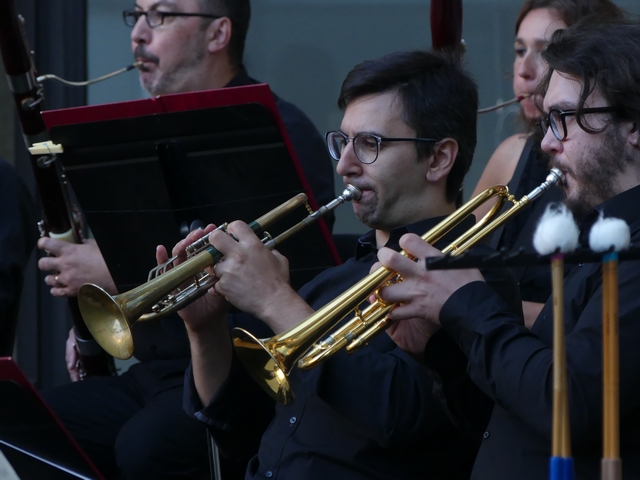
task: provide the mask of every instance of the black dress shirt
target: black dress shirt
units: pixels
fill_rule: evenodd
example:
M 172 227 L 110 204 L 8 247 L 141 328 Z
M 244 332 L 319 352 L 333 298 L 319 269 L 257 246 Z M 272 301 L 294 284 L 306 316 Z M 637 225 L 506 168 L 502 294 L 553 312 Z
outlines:
M 552 340 L 553 324 L 552 301 L 547 302 L 530 332 L 517 321 L 498 297 L 484 284 L 476 282 L 460 288 L 445 304 L 440 316 L 443 328 L 461 347 L 468 358 L 468 372 L 475 383 L 496 402 L 472 476 L 477 479 L 546 479 L 551 448 L 552 406 Z M 572 449 L 577 479 L 598 479 L 602 445 L 602 264 L 585 264 L 572 267 L 564 283 L 564 314 Z M 640 263 L 624 262 L 619 267 L 620 396 L 621 452 L 624 478 L 640 478 L 640 348 Z M 624 219 L 630 226 L 633 243 L 640 241 L 640 187 L 636 187 L 605 202 L 596 209 L 607 216 Z M 581 227 L 584 238 L 599 213 L 595 211 L 586 217 Z M 428 363 L 435 359 L 428 344 L 425 354 Z M 461 399 L 448 398 L 454 404 Z
M 230 376 L 206 408 L 200 403 L 194 384 L 191 369 L 187 371 L 185 386 L 185 410 L 207 424 L 223 454 L 237 460 L 252 454 L 260 443 L 258 453 L 249 462 L 246 478 L 317 479 L 339 478 L 358 479 L 463 479 L 468 477 L 483 431 L 462 433 L 450 420 L 439 399 L 433 392 L 433 382 L 426 369 L 394 344 L 388 336 L 383 334 L 374 339 L 369 346 L 352 355 L 342 351 L 317 368 L 306 372 L 294 369 L 289 378 L 296 396 L 291 406 L 275 405 L 248 375 L 234 357 Z M 327 270 L 300 290 L 300 294 L 314 309 L 321 307 L 368 274 L 371 266 L 376 260 L 375 235 L 371 232 L 360 239 L 356 256 L 340 266 Z M 442 218 L 437 218 L 394 230 L 387 245 L 398 250 L 398 240 L 406 232 L 423 233 Z M 474 223 L 472 218 L 438 243 L 443 247 Z M 507 298 L 515 298 L 514 306 L 520 305 L 515 282 L 507 283 L 510 289 Z

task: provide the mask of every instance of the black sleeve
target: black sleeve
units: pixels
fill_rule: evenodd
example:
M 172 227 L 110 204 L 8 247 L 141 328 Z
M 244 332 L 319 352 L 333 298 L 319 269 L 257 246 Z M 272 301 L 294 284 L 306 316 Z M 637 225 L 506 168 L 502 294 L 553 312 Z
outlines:
M 449 415 L 454 423 L 462 430 L 475 434 L 483 432 L 489 420 L 493 406 L 493 402 L 471 379 L 467 372 L 469 360 L 461 348 L 461 344 L 457 343 L 444 330 L 440 330 L 428 341 L 424 354 L 424 361 L 434 381 L 434 393 L 444 404 Z M 484 269 L 482 273 L 487 283 L 522 321 L 522 309 L 518 286 L 511 272 L 506 269 Z
M 467 374 L 467 368 L 468 360 L 460 348 L 446 332 L 440 330 L 429 340 L 424 353 L 424 362 L 434 382 L 433 394 L 444 406 L 447 413 L 451 420 L 461 432 L 465 432 L 473 436 L 481 435 L 485 430 L 489 420 L 493 406 L 493 401 L 472 382 Z
M 208 404 L 202 405 L 195 386 L 191 364 L 185 374 L 183 405 L 185 412 L 205 423 L 223 457 L 234 462 L 247 462 L 257 454 L 262 436 L 273 418 L 275 410 L 275 402 L 246 371 L 233 348 L 232 366 L 228 378 Z M 261 338 L 273 335 L 272 331 L 261 321 L 245 313 L 238 312 L 229 315 L 228 322 L 229 331 L 235 327 L 245 328 Z
M 441 309 L 441 322 L 446 332 L 456 339 L 469 360 L 468 371 L 473 381 L 497 403 L 518 417 L 530 428 L 544 438 L 551 439 L 551 423 L 539 420 L 552 417 L 553 377 L 552 373 L 553 351 L 552 344 L 527 330 L 496 295 L 484 283 L 474 282 L 463 287 L 453 294 Z M 588 301 L 575 319 L 575 324 L 565 337 L 569 406 L 573 449 L 582 448 L 600 437 L 602 417 L 602 368 L 602 286 L 600 278 L 588 295 Z M 637 408 L 640 391 L 637 380 L 640 375 L 640 357 L 637 346 L 640 342 L 640 330 L 637 325 L 640 309 L 638 262 L 624 262 L 619 265 L 619 322 L 620 356 L 625 359 L 620 364 L 620 418 Z M 474 315 L 469 315 L 469 308 L 473 308 Z M 539 317 L 538 322 L 546 320 Z
M 229 377 L 207 406 L 203 406 L 200 400 L 194 382 L 191 364 L 185 374 L 183 407 L 186 413 L 205 423 L 217 446 L 221 455 L 234 462 L 247 462 L 257 454 L 262 436 L 274 416 L 275 403 L 248 374 L 237 358 L 234 350 L 234 357 Z

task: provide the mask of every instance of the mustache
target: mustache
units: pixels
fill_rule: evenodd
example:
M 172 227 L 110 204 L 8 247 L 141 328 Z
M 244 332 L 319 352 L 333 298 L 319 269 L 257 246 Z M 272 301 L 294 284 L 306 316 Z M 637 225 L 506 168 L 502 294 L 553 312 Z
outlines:
M 138 45 L 135 49 L 134 54 L 135 59 L 139 59 L 157 64 L 159 63 L 159 58 L 156 56 L 146 51 L 142 45 Z
M 549 169 L 554 168 L 556 168 L 562 171 L 567 170 L 567 166 L 558 161 L 555 154 L 547 154 L 547 165 Z

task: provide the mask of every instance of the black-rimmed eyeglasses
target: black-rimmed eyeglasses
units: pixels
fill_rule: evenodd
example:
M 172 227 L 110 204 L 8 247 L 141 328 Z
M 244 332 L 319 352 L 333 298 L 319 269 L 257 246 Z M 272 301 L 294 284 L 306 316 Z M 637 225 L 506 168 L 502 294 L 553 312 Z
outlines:
M 355 154 L 359 161 L 364 164 L 372 164 L 377 160 L 382 142 L 410 141 L 425 142 L 436 142 L 439 140 L 427 138 L 401 138 L 379 137 L 381 136 L 365 133 L 358 133 L 353 137 L 349 137 L 341 131 L 330 131 L 325 134 L 326 141 L 329 152 L 331 156 L 334 160 L 339 161 L 344 149 L 351 140 Z
M 215 15 L 200 13 L 171 12 L 167 12 L 155 10 L 144 11 L 132 9 L 127 9 L 122 12 L 124 23 L 130 27 L 134 27 L 138 21 L 140 17 L 144 15 L 147 23 L 150 28 L 154 28 L 163 24 L 165 17 L 199 17 L 217 19 L 223 17 Z
M 563 110 L 554 108 L 550 110 L 548 115 L 543 114 L 539 123 L 543 136 L 545 136 L 549 128 L 550 128 L 556 139 L 563 142 L 567 136 L 566 117 L 577 115 L 577 109 L 567 110 Z M 580 115 L 598 113 L 611 113 L 617 110 L 615 107 L 597 107 L 593 108 L 583 108 Z

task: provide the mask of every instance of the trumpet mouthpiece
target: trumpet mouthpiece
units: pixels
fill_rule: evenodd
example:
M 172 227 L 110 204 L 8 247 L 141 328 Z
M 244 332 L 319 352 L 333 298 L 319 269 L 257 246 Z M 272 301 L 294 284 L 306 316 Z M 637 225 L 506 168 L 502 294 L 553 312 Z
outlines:
M 547 177 L 546 181 L 556 185 L 561 187 L 564 181 L 564 180 L 562 172 L 557 168 L 552 168 L 550 172 Z
M 361 191 L 355 186 L 348 184 L 342 194 L 342 197 L 347 201 L 355 201 L 359 200 L 361 196 Z

